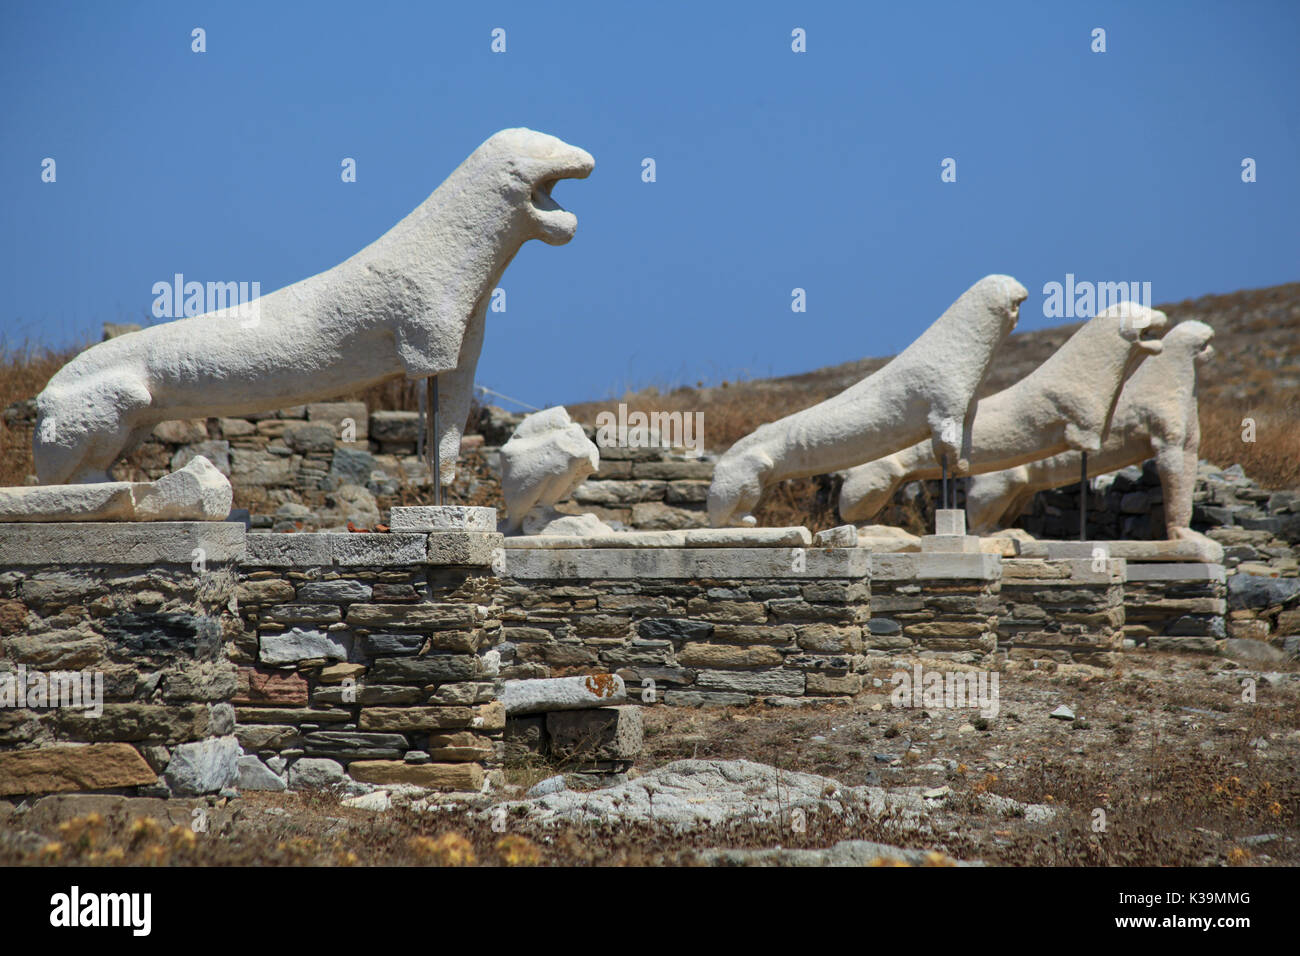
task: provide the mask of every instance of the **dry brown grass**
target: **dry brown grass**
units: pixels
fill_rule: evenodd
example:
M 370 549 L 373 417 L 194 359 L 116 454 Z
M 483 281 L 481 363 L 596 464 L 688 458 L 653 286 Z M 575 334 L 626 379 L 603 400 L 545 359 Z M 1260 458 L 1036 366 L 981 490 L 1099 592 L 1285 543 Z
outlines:
M 1273 402 L 1267 405 L 1229 404 L 1208 406 L 1203 402 L 1200 409 L 1201 437 L 1200 456 L 1224 468 L 1239 462 L 1249 476 L 1268 489 L 1288 489 L 1300 486 L 1300 409 L 1294 400 Z M 1253 419 L 1255 426 L 1255 440 L 1250 442 L 1243 440 L 1246 419 Z
M 10 347 L 0 342 L 0 411 L 15 402 L 31 398 L 38 394 L 57 370 L 82 349 L 74 348 L 53 352 L 36 346 Z M 22 485 L 33 471 L 30 428 L 10 427 L 0 420 L 0 486 Z
M 706 450 L 719 453 L 759 426 L 816 404 L 836 393 L 839 389 L 824 387 L 790 387 L 767 382 L 724 383 L 718 386 L 705 388 L 680 388 L 664 393 L 653 387 L 615 399 L 573 404 L 566 406 L 574 420 L 594 425 L 598 414 L 606 410 L 617 416 L 619 404 L 625 404 L 628 412 L 703 413 L 703 439 Z

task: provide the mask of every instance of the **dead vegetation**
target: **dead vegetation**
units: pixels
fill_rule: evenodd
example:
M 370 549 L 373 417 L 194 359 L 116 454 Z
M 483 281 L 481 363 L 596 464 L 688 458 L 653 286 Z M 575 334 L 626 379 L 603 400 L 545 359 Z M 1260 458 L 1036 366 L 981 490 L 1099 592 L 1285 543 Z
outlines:
M 545 866 L 692 865 L 703 848 L 823 848 L 842 840 L 863 839 L 1001 865 L 1104 866 L 1275 866 L 1300 864 L 1300 691 L 1290 669 L 1267 677 L 1218 658 L 1137 651 L 1115 670 L 1025 663 L 1001 671 L 998 713 L 985 718 L 970 710 L 923 710 L 892 707 L 890 674 L 915 661 L 880 659 L 863 694 L 815 709 L 647 707 L 645 750 L 635 766 L 640 773 L 682 758 L 754 760 L 785 770 L 823 774 L 849 786 L 948 788 L 943 813 L 952 825 L 916 830 L 887 817 L 848 823 L 829 814 L 808 813 L 803 830 L 782 819 L 677 833 L 641 823 L 541 828 L 511 816 L 504 831 L 487 817 L 470 817 L 462 811 L 420 812 L 399 805 L 381 814 L 342 806 L 335 796 L 317 793 L 246 793 L 236 800 L 126 799 L 101 795 L 45 798 L 20 816 L 12 803 L 0 802 L 0 865 L 399 865 L 538 865 Z M 568 767 L 564 761 L 537 760 L 507 767 L 509 784 L 527 786 Z M 990 797 L 1051 807 L 1056 817 L 1043 823 L 989 809 Z M 1078 714 L 1068 722 L 1046 716 L 1064 701 Z M 1257 681 L 1257 700 L 1243 701 L 1242 683 Z

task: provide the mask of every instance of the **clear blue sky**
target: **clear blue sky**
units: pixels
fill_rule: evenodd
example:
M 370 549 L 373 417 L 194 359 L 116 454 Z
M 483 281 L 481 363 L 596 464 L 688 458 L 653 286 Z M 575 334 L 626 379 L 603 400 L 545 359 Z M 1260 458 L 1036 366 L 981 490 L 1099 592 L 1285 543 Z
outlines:
M 259 281 L 264 293 L 340 263 L 415 208 L 472 149 L 498 128 L 529 125 L 591 151 L 598 163 L 590 180 L 560 183 L 555 197 L 579 217 L 577 238 L 563 248 L 528 243 L 504 277 L 508 312 L 491 315 L 478 382 L 538 405 L 618 395 L 625 387 L 794 372 L 901 349 L 970 284 L 989 272 L 1010 272 L 1031 289 L 1021 328 L 1044 327 L 1042 285 L 1051 280 L 1150 281 L 1156 303 L 1300 279 L 1299 3 L 1287 2 L 710 4 L 186 3 L 7 2 L 0 9 L 0 282 L 6 291 L 0 338 L 54 344 L 98 337 L 101 321 L 142 321 L 150 312 L 153 284 L 179 272 L 199 281 Z M 792 288 L 807 289 L 807 314 L 790 312 Z M 358 182 L 340 181 L 341 158 L 357 159 Z M 943 158 L 957 159 L 957 183 L 940 182 Z M 1258 182 L 1241 182 L 1242 157 L 1256 159 Z M 191 53 L 192 28 L 206 29 L 207 53 Z M 792 28 L 807 30 L 807 53 L 791 52 Z M 657 183 L 642 183 L 642 158 L 656 159 Z M 57 160 L 57 183 L 41 182 L 43 158 Z M 1106 53 L 1090 52 L 1093 28 L 1106 29 Z M 506 53 L 490 51 L 494 27 L 506 29 Z

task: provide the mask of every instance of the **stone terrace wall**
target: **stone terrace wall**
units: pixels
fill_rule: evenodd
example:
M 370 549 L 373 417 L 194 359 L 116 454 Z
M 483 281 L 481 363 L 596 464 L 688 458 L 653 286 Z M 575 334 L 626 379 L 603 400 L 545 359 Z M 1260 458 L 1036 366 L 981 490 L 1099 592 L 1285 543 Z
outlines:
M 721 548 L 714 549 L 508 550 L 500 599 L 503 606 L 502 675 L 523 678 L 615 671 L 628 683 L 630 699 L 673 705 L 780 703 L 807 697 L 854 694 L 861 689 L 863 633 L 869 612 L 868 553 L 857 549 Z
M 487 773 L 501 766 L 505 712 L 495 690 L 500 623 L 492 604 L 495 585 L 489 566 L 501 540 L 496 533 L 250 535 L 238 596 L 245 631 L 231 653 L 239 667 L 234 731 L 245 752 L 240 779 L 264 789 L 303 788 L 352 780 L 373 784 L 412 784 L 430 788 L 478 791 Z
M 236 667 L 224 655 L 225 642 L 238 634 L 239 622 L 234 612 L 235 564 L 243 549 L 244 528 L 239 525 L 192 522 L 167 522 L 151 524 L 0 524 L 0 794 L 122 789 L 143 793 L 213 791 L 229 781 L 213 782 L 213 768 L 233 764 L 238 749 L 233 735 L 236 713 L 229 702 L 236 685 Z M 54 707 L 42 690 L 58 672 L 74 676 L 84 695 L 75 706 Z M 103 714 L 93 717 L 87 710 L 95 694 L 93 674 L 102 681 Z M 27 684 L 26 700 L 18 699 L 21 685 Z
M 1136 643 L 1156 649 L 1214 653 L 1219 642 L 1227 637 L 1224 616 L 1227 610 L 1224 567 L 1216 564 L 1186 563 L 1129 563 L 1125 588 L 1126 619 L 1125 635 Z M 1244 635 L 1267 641 L 1269 629 L 1266 624 L 1261 632 Z
M 972 662 L 997 648 L 1000 597 L 1001 558 L 997 555 L 976 553 L 877 553 L 871 561 L 871 616 L 867 624 L 867 648 L 883 652 L 906 650 L 948 655 Z
M 1125 618 L 1125 560 L 1107 558 L 1101 570 L 1090 560 L 1003 559 L 1001 593 L 1004 609 L 998 625 L 999 645 L 1012 659 L 1047 659 L 1103 666 L 1111 665 L 1123 642 Z
M 85 524 L 0 524 L 0 796 L 99 789 L 140 794 L 203 794 L 231 788 L 277 789 L 357 783 L 409 783 L 438 789 L 477 790 L 502 761 L 505 712 L 497 694 L 499 622 L 494 606 L 491 564 L 501 545 L 492 509 L 471 509 L 477 531 L 364 534 L 247 534 L 241 523 L 183 522 Z M 56 672 L 78 677 L 78 706 L 54 706 L 43 694 Z M 90 713 L 99 680 L 103 714 Z
M 561 510 L 589 511 L 607 522 L 633 530 L 671 530 L 708 527 L 705 503 L 714 466 L 712 462 L 688 458 L 655 448 L 614 448 L 600 448 L 600 469 L 574 491 L 569 507 Z
M 286 408 L 242 418 L 215 418 L 165 422 L 155 428 L 149 439 L 113 469 L 121 479 L 156 479 L 202 454 L 233 481 L 235 508 L 250 511 L 249 526 L 256 530 L 293 531 L 344 530 L 348 520 L 361 529 L 372 529 L 385 520 L 385 512 L 394 505 L 413 501 L 430 486 L 426 462 L 415 455 L 416 412 L 371 412 L 363 402 L 324 402 Z M 492 503 L 500 488 L 481 453 L 482 437 L 466 435 L 453 494 L 456 501 Z

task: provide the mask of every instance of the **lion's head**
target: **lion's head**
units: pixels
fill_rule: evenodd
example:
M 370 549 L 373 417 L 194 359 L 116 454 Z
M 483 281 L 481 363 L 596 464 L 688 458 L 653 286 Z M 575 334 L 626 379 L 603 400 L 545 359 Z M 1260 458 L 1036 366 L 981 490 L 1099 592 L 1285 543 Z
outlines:
M 1176 325 L 1166 335 L 1164 340 L 1168 348 L 1182 348 L 1190 352 L 1197 363 L 1202 364 L 1208 361 L 1215 353 L 1211 343 L 1214 337 L 1214 330 L 1208 324 L 1194 320 L 1187 320 Z
M 574 237 L 577 225 L 577 217 L 559 205 L 550 194 L 560 179 L 588 177 L 594 167 L 594 159 L 590 154 L 553 136 L 525 128 L 512 128 L 497 132 L 475 151 L 475 157 L 495 171 L 503 171 L 505 176 L 497 176 L 495 187 L 510 208 L 518 212 L 517 224 L 525 239 L 537 238 L 551 245 L 565 244 Z

